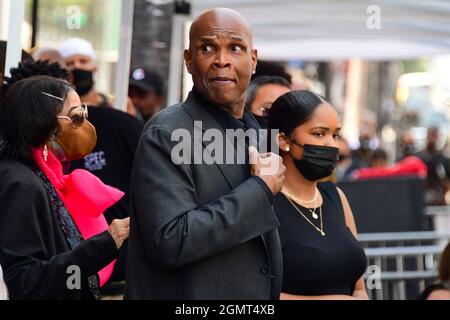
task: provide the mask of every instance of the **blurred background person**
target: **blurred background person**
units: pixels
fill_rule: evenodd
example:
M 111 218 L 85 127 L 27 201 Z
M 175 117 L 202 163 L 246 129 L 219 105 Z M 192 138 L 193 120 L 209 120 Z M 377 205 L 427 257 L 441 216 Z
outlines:
M 360 167 L 359 161 L 357 159 L 354 155 L 346 139 L 341 137 L 339 143 L 339 158 L 338 163 L 336 169 L 336 181 L 338 182 L 348 180 L 353 172 Z
M 253 74 L 251 79 L 253 80 L 259 77 L 264 76 L 275 76 L 283 78 L 291 85 L 292 83 L 292 76 L 286 69 L 282 64 L 276 62 L 265 60 L 258 60 L 258 63 L 256 67 L 255 73 Z
M 72 82 L 83 103 L 93 106 L 112 107 L 112 105 L 105 94 L 98 92 L 95 88 L 94 74 L 97 70 L 96 61 L 97 59 L 95 51 L 90 42 L 84 39 L 78 38 L 70 38 L 70 39 L 63 41 L 59 46 L 58 50 L 64 59 L 66 65 L 72 76 Z
M 161 110 L 164 103 L 164 88 L 163 81 L 160 75 L 157 71 L 144 68 L 136 68 L 131 72 L 128 95 L 136 110 L 136 117 L 146 122 L 154 115 Z
M 66 69 L 67 67 L 65 61 L 63 57 L 59 51 L 53 48 L 49 47 L 41 47 L 39 48 L 34 48 L 36 49 L 32 51 L 32 56 L 34 61 L 47 61 L 50 63 L 58 63 L 61 67 L 62 68 Z
M 415 143 L 414 138 L 410 131 L 408 130 L 404 132 L 403 132 L 400 138 L 400 147 L 399 145 L 400 153 L 398 159 L 399 160 L 401 160 L 409 156 L 415 155 L 416 151 Z
M 376 148 L 372 153 L 369 164 L 369 167 L 374 168 L 383 168 L 388 166 L 389 165 L 387 152 L 383 149 L 381 148 Z
M 262 128 L 267 128 L 267 124 L 269 111 L 274 101 L 280 96 L 290 91 L 290 84 L 286 79 L 279 76 L 260 76 L 253 79 L 250 84 L 247 94 L 246 106 L 251 112 Z
M 339 150 L 340 124 L 338 113 L 329 103 L 310 91 L 291 91 L 278 98 L 271 107 L 269 119 L 269 129 L 279 129 L 277 140 L 286 170 L 284 187 L 274 198 L 273 207 L 280 221 L 279 233 L 283 252 L 283 281 L 280 299 L 293 300 L 317 300 L 368 299 L 363 278 L 367 263 L 365 252 L 357 239 L 357 231 L 352 211 L 344 193 L 331 182 L 317 183 L 320 179 L 330 176 L 337 164 Z
M 354 152 L 355 155 L 359 162 L 361 167 L 365 167 L 369 166 L 373 151 L 379 147 L 380 143 L 379 139 L 377 135 L 377 115 L 373 111 L 369 110 L 362 110 L 361 115 L 360 133 L 359 135 L 358 148 Z
M 438 127 L 429 127 L 427 134 L 427 140 L 425 149 L 416 155 L 427 165 L 426 192 L 426 201 L 427 205 L 446 205 L 445 196 L 450 186 L 450 159 L 445 156 L 442 151 L 438 149 L 439 134 L 440 134 Z

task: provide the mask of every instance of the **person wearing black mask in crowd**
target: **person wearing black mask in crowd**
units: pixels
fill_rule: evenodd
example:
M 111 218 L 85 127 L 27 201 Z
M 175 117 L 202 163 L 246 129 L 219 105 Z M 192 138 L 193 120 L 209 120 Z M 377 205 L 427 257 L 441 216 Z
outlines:
M 290 91 L 290 83 L 285 79 L 278 76 L 260 76 L 251 81 L 251 83 L 247 92 L 246 108 L 249 109 L 262 128 L 267 128 L 268 113 L 274 101 L 283 94 Z
M 400 140 L 400 156 L 399 156 L 397 161 L 403 160 L 406 157 L 414 155 L 416 152 L 416 150 L 413 136 L 412 135 L 409 131 L 406 131 L 401 135 Z
M 439 133 L 439 129 L 435 127 L 428 128 L 426 149 L 416 155 L 424 161 L 427 167 L 427 172 L 426 205 L 446 205 L 445 195 L 450 188 L 450 159 L 446 157 L 438 147 Z
M 336 171 L 336 181 L 339 182 L 344 181 L 349 179 L 354 171 L 360 167 L 359 161 L 357 159 L 354 155 L 346 139 L 341 137 L 339 144 L 339 157 L 337 166 Z
M 377 127 L 378 123 L 376 114 L 370 110 L 362 110 L 361 113 L 360 134 L 359 137 L 359 146 L 357 150 L 355 150 L 354 154 L 357 159 L 362 167 L 368 167 L 374 150 L 378 148 L 380 143 L 377 134 Z
M 58 49 L 64 59 L 67 68 L 71 73 L 73 77 L 72 81 L 79 96 L 80 96 L 82 103 L 92 106 L 106 106 L 111 107 L 111 104 L 105 94 L 98 92 L 95 88 L 94 74 L 97 70 L 96 61 L 96 54 L 90 42 L 80 38 L 71 38 L 61 43 Z
M 320 179 L 330 176 L 334 170 L 338 161 L 340 130 L 338 113 L 331 105 L 315 94 L 309 91 L 292 91 L 281 96 L 273 104 L 269 114 L 269 129 L 278 129 L 279 133 L 276 138 L 286 170 L 286 178 L 282 192 L 275 196 L 273 205 L 280 222 L 279 232 L 283 251 L 283 284 L 280 299 L 300 300 L 305 299 L 368 299 L 362 276 L 365 271 L 367 263 L 364 251 L 357 239 L 357 233 L 351 208 L 343 192 L 330 182 L 317 183 Z

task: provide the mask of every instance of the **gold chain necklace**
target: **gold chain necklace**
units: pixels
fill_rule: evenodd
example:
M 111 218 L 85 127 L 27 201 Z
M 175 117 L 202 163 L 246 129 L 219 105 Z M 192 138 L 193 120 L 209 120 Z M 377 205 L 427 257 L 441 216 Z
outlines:
M 302 216 L 306 221 L 310 224 L 323 236 L 325 236 L 324 227 L 323 228 L 323 223 L 322 206 L 319 207 L 320 219 L 320 228 L 318 227 L 306 217 L 303 213 L 294 203 L 290 198 L 288 195 L 287 197 L 286 197 L 291 204 Z
M 307 209 L 315 220 L 317 220 L 319 217 L 316 212 L 316 209 L 318 208 L 312 208 L 314 209 L 307 208 L 306 204 L 309 203 L 315 202 L 319 194 L 318 190 L 316 187 L 316 191 L 313 199 L 309 201 L 303 201 L 298 198 L 289 192 L 287 190 L 284 186 L 281 191 L 284 194 L 289 198 L 302 205 Z
M 304 200 L 300 199 L 292 194 L 293 193 L 288 192 L 286 188 L 284 186 L 282 189 L 282 192 L 292 199 L 298 203 L 303 204 L 308 204 L 313 203 L 316 201 L 319 194 L 318 190 L 319 189 L 315 188 L 315 193 L 313 199 L 309 200 Z

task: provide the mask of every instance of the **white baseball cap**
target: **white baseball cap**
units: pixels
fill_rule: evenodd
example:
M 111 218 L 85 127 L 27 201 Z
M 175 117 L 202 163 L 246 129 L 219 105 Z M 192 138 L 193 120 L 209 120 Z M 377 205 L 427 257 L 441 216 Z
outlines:
M 84 39 L 78 38 L 70 38 L 70 39 L 63 41 L 60 45 L 58 49 L 64 59 L 68 58 L 75 55 L 82 55 L 87 56 L 96 61 L 96 54 L 91 43 Z

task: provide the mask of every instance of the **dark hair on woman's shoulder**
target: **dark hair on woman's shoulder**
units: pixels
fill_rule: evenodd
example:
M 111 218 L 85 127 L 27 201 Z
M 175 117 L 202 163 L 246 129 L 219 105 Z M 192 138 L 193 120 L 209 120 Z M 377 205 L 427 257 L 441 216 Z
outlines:
M 269 118 L 268 125 L 269 129 L 276 129 L 288 135 L 298 126 L 304 123 L 310 119 L 312 115 L 319 105 L 326 102 L 324 98 L 319 95 L 307 90 L 299 90 L 297 91 L 291 91 L 284 94 L 274 101 L 269 112 Z
M 21 80 L 34 76 L 43 75 L 60 79 L 67 80 L 69 75 L 67 70 L 60 67 L 59 63 L 50 63 L 47 61 L 27 61 L 29 62 L 19 63 L 18 67 L 10 69 L 11 77 L 5 77 L 4 83 L 0 91 L 0 96 L 4 97 L 9 88 L 15 83 Z
M 13 84 L 8 90 L 0 106 L 0 157 L 11 159 L 27 163 L 31 162 L 31 148 L 36 148 L 41 146 L 47 142 L 54 130 L 58 128 L 58 122 L 57 115 L 62 109 L 64 103 L 71 88 L 70 84 L 63 80 L 45 76 L 35 76 L 18 81 Z M 54 97 L 60 97 L 62 100 Z

